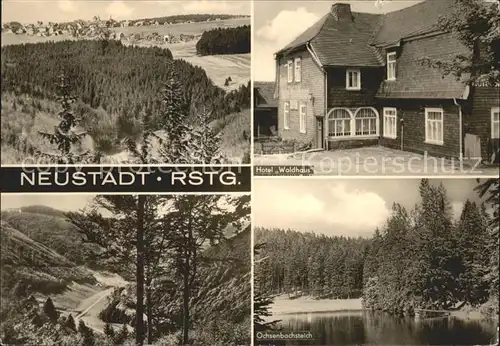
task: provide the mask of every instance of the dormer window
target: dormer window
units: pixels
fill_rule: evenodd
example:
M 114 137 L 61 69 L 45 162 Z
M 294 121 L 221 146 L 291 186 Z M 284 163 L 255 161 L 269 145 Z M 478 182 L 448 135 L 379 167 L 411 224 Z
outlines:
M 396 80 L 396 60 L 397 60 L 396 56 L 396 52 L 391 52 L 387 54 L 387 80 L 392 81 Z
M 292 60 L 288 60 L 287 65 L 287 79 L 288 83 L 292 83 L 294 78 L 293 63 L 293 61 Z
M 349 90 L 360 90 L 361 88 L 361 73 L 359 69 L 347 69 L 346 74 L 346 89 Z

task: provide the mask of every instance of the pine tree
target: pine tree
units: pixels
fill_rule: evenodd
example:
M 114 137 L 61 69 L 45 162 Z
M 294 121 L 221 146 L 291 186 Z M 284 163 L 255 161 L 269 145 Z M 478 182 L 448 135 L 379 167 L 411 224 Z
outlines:
M 65 327 L 76 332 L 77 330 L 74 318 L 73 317 L 71 314 L 69 314 L 64 324 Z
M 55 308 L 53 302 L 49 296 L 45 302 L 43 306 L 43 310 L 44 314 L 48 317 L 51 322 L 55 323 L 59 317 L 59 314 Z
M 49 133 L 44 131 L 39 131 L 40 135 L 52 144 L 55 144 L 59 153 L 57 154 L 37 152 L 40 155 L 54 160 L 59 164 L 70 164 L 81 163 L 85 160 L 89 160 L 90 154 L 88 152 L 77 155 L 72 150 L 76 144 L 80 143 L 83 138 L 86 134 L 85 132 L 75 133 L 75 127 L 80 123 L 80 119 L 74 113 L 71 105 L 75 102 L 76 98 L 70 95 L 70 88 L 65 75 L 61 75 L 57 86 L 58 96 L 57 101 L 61 103 L 62 108 L 58 115 L 60 122 L 55 128 L 53 133 Z

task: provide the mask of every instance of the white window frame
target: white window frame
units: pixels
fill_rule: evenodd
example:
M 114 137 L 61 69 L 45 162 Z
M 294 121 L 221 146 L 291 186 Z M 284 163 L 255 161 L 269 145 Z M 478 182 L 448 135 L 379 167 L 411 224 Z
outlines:
M 289 101 L 285 101 L 284 104 L 284 108 L 283 121 L 284 129 L 287 130 L 289 129 L 289 123 L 290 107 L 290 103 Z
M 443 145 L 444 143 L 444 112 L 443 108 L 425 108 L 425 143 L 427 143 L 437 145 Z M 440 123 L 440 127 L 441 131 L 440 132 L 440 136 L 441 140 L 430 138 L 429 139 L 428 124 L 429 122 L 438 123 Z M 441 113 L 441 119 L 439 120 L 429 120 L 428 115 L 429 117 L 429 113 Z
M 494 139 L 500 139 L 500 107 L 493 107 L 491 110 L 491 138 Z M 499 119 L 495 121 L 494 119 L 494 115 L 497 114 L 498 114 Z M 494 130 L 495 126 L 498 128 L 497 133 L 495 137 Z
M 294 76 L 293 75 L 293 60 L 288 60 L 287 63 L 287 79 L 288 83 L 292 83 L 293 81 Z
M 396 66 L 397 60 L 396 56 L 397 56 L 396 52 L 390 52 L 388 53 L 387 54 L 387 80 L 390 81 L 395 81 L 396 79 Z M 390 60 L 393 56 L 394 58 L 394 60 Z
M 307 131 L 307 107 L 306 103 L 302 102 L 299 105 L 299 121 L 300 133 L 306 133 Z
M 397 123 L 398 119 L 397 114 L 397 109 L 393 107 L 384 107 L 383 110 L 383 136 L 386 138 L 396 139 L 397 137 L 397 127 L 398 129 Z M 393 126 L 394 127 L 389 130 L 387 124 L 388 123 L 388 119 L 394 119 Z M 394 114 L 390 114 L 389 112 L 393 113 Z
M 294 59 L 294 78 L 295 82 L 301 82 L 301 59 L 302 58 L 298 57 Z
M 364 139 L 379 138 L 379 113 L 374 107 L 361 107 L 354 111 L 348 108 L 342 107 L 334 108 L 329 111 L 326 120 L 326 136 L 331 139 Z M 373 120 L 375 123 L 375 134 L 355 134 L 360 131 L 356 128 L 357 120 L 362 120 L 359 122 L 363 123 L 363 120 L 368 120 L 368 124 L 372 124 Z M 344 133 L 341 135 L 330 135 L 332 126 L 337 130 L 337 123 L 341 123 L 343 131 L 338 133 Z M 373 111 L 373 117 L 356 117 L 361 111 L 366 109 Z M 339 110 L 345 111 L 349 116 L 349 118 L 333 118 L 333 115 Z M 347 120 L 349 124 L 349 134 L 346 134 L 345 127 Z
M 349 90 L 360 90 L 361 88 L 361 70 L 359 69 L 347 69 L 346 72 L 346 89 Z M 357 86 L 350 86 L 350 74 L 353 73 L 357 73 Z

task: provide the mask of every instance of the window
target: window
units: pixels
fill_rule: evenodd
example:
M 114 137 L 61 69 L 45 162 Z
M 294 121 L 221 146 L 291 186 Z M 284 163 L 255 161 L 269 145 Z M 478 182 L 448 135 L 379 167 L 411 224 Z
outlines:
M 290 104 L 288 101 L 284 103 L 284 129 L 289 129 L 289 118 L 290 108 Z
M 439 108 L 425 108 L 425 142 L 433 144 L 437 144 L 442 145 L 443 143 L 443 113 L 444 115 L 443 109 Z
M 351 118 L 352 118 L 351 114 L 348 110 L 344 109 L 336 109 L 329 115 L 328 120 L 328 137 L 340 137 L 351 136 Z
M 301 80 L 301 60 L 300 58 L 296 58 L 294 62 L 295 62 L 295 82 L 300 82 Z
M 306 104 L 304 103 L 300 103 L 299 115 L 300 123 L 300 132 L 302 133 L 306 133 Z
M 288 60 L 287 65 L 288 83 L 292 83 L 293 81 L 293 62 L 292 60 Z
M 397 136 L 397 112 L 396 108 L 384 108 L 383 111 L 384 118 L 383 119 L 384 123 L 383 124 L 384 128 L 383 133 L 384 133 L 384 137 L 389 138 L 393 138 L 394 140 Z
M 332 110 L 329 114 L 327 119 L 328 131 L 328 137 L 355 137 L 378 136 L 378 113 L 371 107 L 359 108 L 354 114 L 350 109 L 344 108 L 339 108 Z
M 499 139 L 500 137 L 500 107 L 496 107 L 491 109 L 491 123 L 492 131 L 491 135 L 492 139 Z
M 359 69 L 348 69 L 346 73 L 346 89 L 351 90 L 360 90 L 361 88 L 361 73 Z
M 360 108 L 355 115 L 355 136 L 368 136 L 377 134 L 377 115 L 372 109 L 368 108 Z
M 394 81 L 392 80 L 396 80 L 396 53 L 394 52 L 392 52 L 387 54 L 387 80 Z

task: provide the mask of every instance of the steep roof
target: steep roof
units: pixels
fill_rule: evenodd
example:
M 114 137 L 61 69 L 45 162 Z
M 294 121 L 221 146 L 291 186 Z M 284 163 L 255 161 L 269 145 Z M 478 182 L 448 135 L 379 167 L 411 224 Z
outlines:
M 323 27 L 311 41 L 311 46 L 322 64 L 328 66 L 383 66 L 384 62 L 380 58 L 376 51 L 370 44 L 380 25 L 381 15 L 352 12 L 353 21 L 338 21 L 332 14 L 328 14 Z
M 275 54 L 288 54 L 310 42 L 321 63 L 327 66 L 384 66 L 385 62 L 377 48 L 388 46 L 398 43 L 402 39 L 432 32 L 437 30 L 437 24 L 440 17 L 450 12 L 455 0 L 426 0 L 415 5 L 396 11 L 383 14 L 375 14 L 352 12 L 352 21 L 338 20 L 330 11 L 319 20 L 282 49 Z
M 452 75 L 443 76 L 443 72 L 439 69 L 422 64 L 422 58 L 426 57 L 433 60 L 452 61 L 455 56 L 459 54 L 466 54 L 470 51 L 452 34 L 448 33 L 405 42 L 398 60 L 396 73 L 397 77 L 395 81 L 383 81 L 376 96 L 380 98 L 410 98 L 433 99 L 466 98 L 465 92 L 466 88 L 463 80 L 457 80 L 456 76 Z
M 379 29 L 372 43 L 378 46 L 386 46 L 394 44 L 401 40 L 401 39 L 432 32 L 438 29 L 437 25 L 440 17 L 451 12 L 455 0 L 427 0 L 415 5 L 402 9 L 398 11 L 390 12 L 382 16 L 382 21 Z
M 277 101 L 274 97 L 274 93 L 275 83 L 273 82 L 262 82 L 254 81 L 254 87 L 255 91 L 254 93 L 254 97 L 257 107 L 277 107 Z
M 301 34 L 298 36 L 283 48 L 279 50 L 276 54 L 286 54 L 304 45 L 309 42 L 321 32 L 326 21 L 331 14 L 328 13 Z

